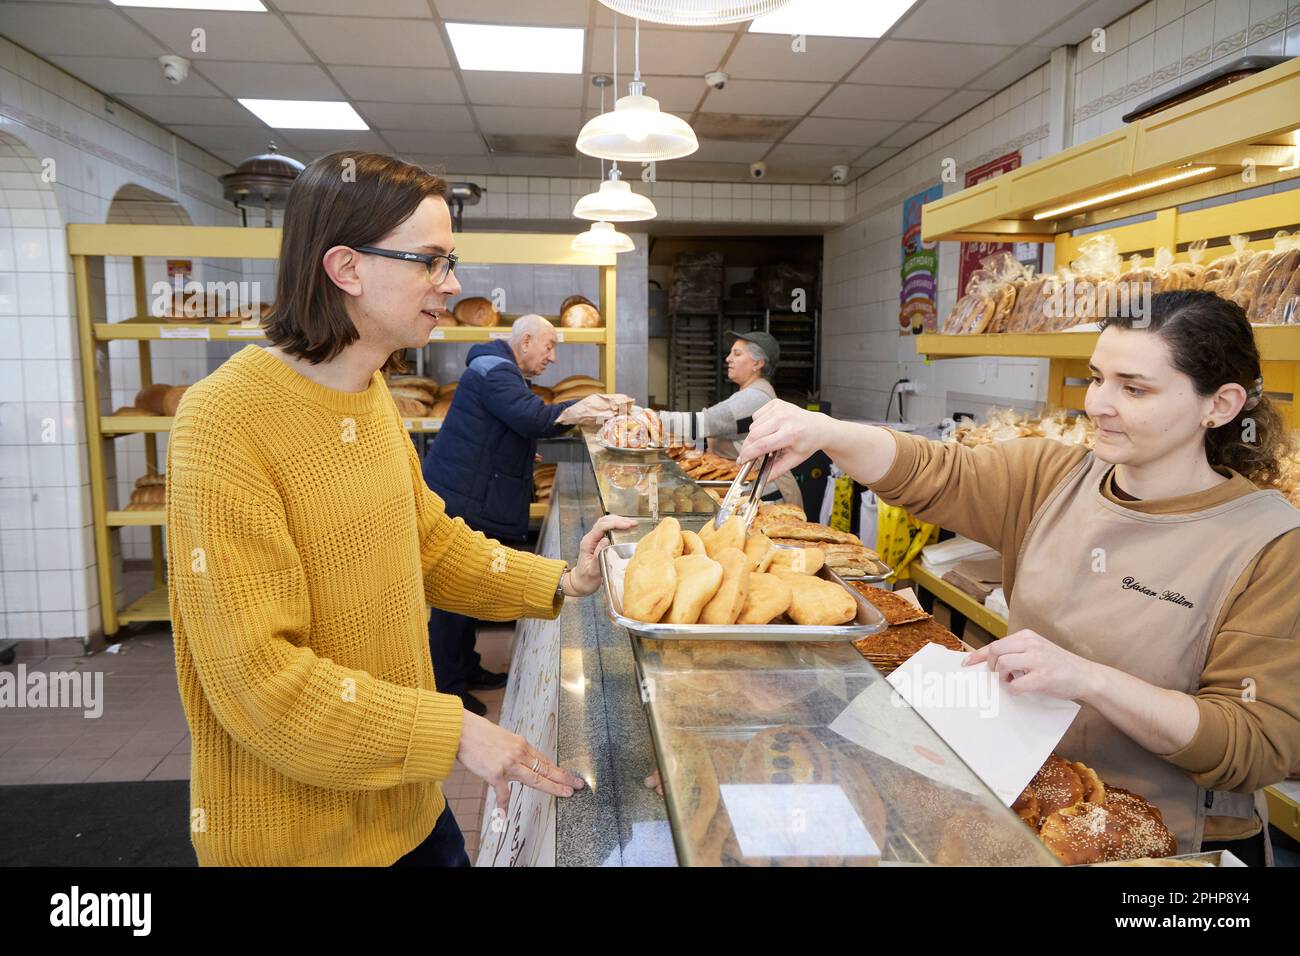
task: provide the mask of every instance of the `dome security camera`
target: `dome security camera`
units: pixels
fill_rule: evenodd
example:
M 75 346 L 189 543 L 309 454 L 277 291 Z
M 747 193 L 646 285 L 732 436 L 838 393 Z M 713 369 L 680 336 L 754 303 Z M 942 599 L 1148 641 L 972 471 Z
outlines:
M 757 181 L 763 179 L 766 173 L 767 168 L 765 162 L 759 161 L 750 164 L 749 169 L 750 178 Z
M 847 182 L 849 174 L 849 169 L 848 165 L 839 164 L 831 166 L 831 178 L 833 183 L 840 184 Z
M 179 85 L 189 76 L 190 60 L 180 56 L 170 55 L 159 56 L 164 78 L 173 85 Z
M 712 71 L 704 75 L 704 82 L 712 89 L 720 91 L 724 89 L 729 79 L 729 75 L 721 71 Z

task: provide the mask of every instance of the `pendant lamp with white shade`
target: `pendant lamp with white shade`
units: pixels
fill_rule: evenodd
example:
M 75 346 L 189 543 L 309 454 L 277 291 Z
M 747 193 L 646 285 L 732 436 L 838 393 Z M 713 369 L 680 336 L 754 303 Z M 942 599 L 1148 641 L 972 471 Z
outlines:
M 613 160 L 648 162 L 666 161 L 690 155 L 698 150 L 698 139 L 689 124 L 675 115 L 661 111 L 657 100 L 645 94 L 646 86 L 641 80 L 639 69 L 639 24 L 638 20 L 634 77 L 629 86 L 629 95 L 618 99 L 612 111 L 598 115 L 586 123 L 578 135 L 576 145 L 578 150 L 590 156 Z
M 573 251 L 598 254 L 605 253 L 620 253 L 632 251 L 635 247 L 633 240 L 628 236 L 617 232 L 609 222 L 594 222 L 587 231 L 575 237 L 570 246 Z
M 657 217 L 657 209 L 649 198 L 632 191 L 628 183 L 622 181 L 618 169 L 613 168 L 608 179 L 601 183 L 598 191 L 584 196 L 574 205 L 573 216 L 583 219 L 612 222 L 629 222 L 649 220 Z
M 777 11 L 788 5 L 791 0 L 599 0 L 602 4 L 614 11 L 635 18 L 663 24 L 690 26 L 718 25 L 749 20 Z

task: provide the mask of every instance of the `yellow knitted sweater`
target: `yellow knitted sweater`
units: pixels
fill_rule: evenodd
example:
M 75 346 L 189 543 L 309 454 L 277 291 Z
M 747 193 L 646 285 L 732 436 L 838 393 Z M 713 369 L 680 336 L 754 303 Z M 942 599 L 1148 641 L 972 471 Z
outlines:
M 169 437 L 166 498 L 169 590 L 179 688 L 192 736 L 190 828 L 198 859 L 202 865 L 388 865 L 412 849 L 430 833 L 446 803 L 439 782 L 448 776 L 458 749 L 464 711 L 458 697 L 436 693 L 427 638 L 428 604 L 485 619 L 556 616 L 555 590 L 564 564 L 505 548 L 445 514 L 442 501 L 423 482 L 419 459 L 379 373 L 363 393 L 343 393 L 314 384 L 267 351 L 249 345 L 185 393 Z

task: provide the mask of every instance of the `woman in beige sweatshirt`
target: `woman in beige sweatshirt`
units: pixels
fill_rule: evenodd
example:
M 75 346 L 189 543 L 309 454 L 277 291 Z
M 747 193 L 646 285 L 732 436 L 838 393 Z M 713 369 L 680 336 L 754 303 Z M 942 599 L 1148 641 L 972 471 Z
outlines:
M 1107 782 L 1142 794 L 1160 808 L 1183 853 L 1226 842 L 1244 857 L 1271 858 L 1260 790 L 1300 766 L 1300 600 L 1295 585 L 1300 559 L 1300 515 L 1274 487 L 1293 441 L 1262 387 L 1259 353 L 1241 308 L 1206 292 L 1176 292 L 1154 296 L 1148 317 L 1106 320 L 1093 355 L 1085 411 L 1100 429 L 1093 451 L 1044 439 L 1025 439 L 972 448 L 834 420 L 776 401 L 757 411 L 740 459 L 779 451 L 775 472 L 787 470 L 819 448 L 883 500 L 1001 551 L 1010 610 L 1009 635 L 968 658 L 996 670 L 1009 693 L 1035 692 L 1080 702 L 1081 711 L 1057 749 L 1095 768 Z

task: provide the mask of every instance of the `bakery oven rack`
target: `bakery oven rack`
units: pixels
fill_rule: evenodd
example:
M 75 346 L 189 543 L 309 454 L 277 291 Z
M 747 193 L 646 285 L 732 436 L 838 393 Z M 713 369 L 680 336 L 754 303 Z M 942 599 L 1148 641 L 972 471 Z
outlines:
M 176 341 L 265 342 L 261 328 L 250 323 L 224 324 L 214 321 L 170 321 L 151 316 L 144 261 L 146 257 L 202 259 L 277 260 L 281 235 L 280 229 L 110 224 L 74 224 L 67 228 L 68 250 L 73 261 L 86 426 L 96 564 L 104 635 L 111 638 L 125 623 L 169 620 L 162 532 L 165 510 L 121 510 L 111 507 L 106 464 L 111 453 L 110 442 L 121 435 L 144 434 L 147 467 L 160 472 L 157 435 L 171 430 L 171 417 L 134 414 L 107 415 L 94 397 L 110 393 L 103 371 L 109 368 L 106 342 L 129 339 L 138 342 L 141 387 L 151 385 L 153 344 Z M 605 323 L 602 329 L 557 329 L 563 343 L 596 346 L 600 352 L 600 365 L 609 391 L 615 390 L 616 312 L 615 256 L 578 253 L 571 249 L 572 235 L 517 233 L 457 233 L 457 251 L 462 261 L 506 264 L 591 266 L 600 269 L 598 306 Z M 113 553 L 114 534 L 122 527 L 150 527 L 153 588 L 140 598 L 119 609 Z M 107 255 L 132 259 L 136 316 L 117 322 L 99 321 L 106 313 L 102 261 Z M 430 344 L 484 342 L 509 334 L 509 324 L 518 316 L 504 315 L 504 326 L 492 328 L 460 327 L 433 330 Z M 441 426 L 440 418 L 404 419 L 405 428 L 414 433 L 435 433 Z M 545 517 L 546 504 L 532 504 L 529 514 L 535 523 Z

